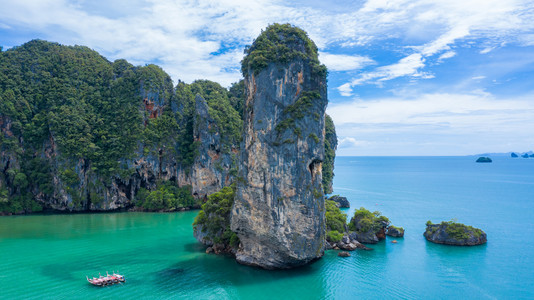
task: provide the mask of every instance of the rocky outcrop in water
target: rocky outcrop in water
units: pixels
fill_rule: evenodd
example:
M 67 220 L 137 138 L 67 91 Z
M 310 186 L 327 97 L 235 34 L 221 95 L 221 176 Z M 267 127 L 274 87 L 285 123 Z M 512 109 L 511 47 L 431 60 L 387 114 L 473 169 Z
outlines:
M 404 235 L 404 228 L 400 227 L 392 226 L 390 226 L 387 228 L 386 235 L 394 237 L 403 237 Z
M 487 242 L 487 236 L 485 232 L 477 228 L 458 223 L 452 221 L 448 222 L 444 222 L 437 224 L 433 224 L 429 221 L 427 224 L 426 230 L 423 235 L 428 241 L 440 244 L 464 246 L 470 246 L 483 244 Z
M 340 208 L 350 208 L 350 202 L 346 199 L 348 198 L 344 197 L 338 195 L 334 195 L 329 198 L 328 199 L 328 200 L 336 202 L 336 206 Z
M 374 244 L 381 240 L 385 239 L 386 235 L 386 230 L 390 223 L 389 219 L 386 217 L 381 215 L 379 211 L 372 212 L 362 207 L 360 209 L 356 210 L 354 215 L 349 222 L 350 238 L 358 241 L 362 243 L 370 243 Z
M 325 111 L 327 103 L 326 88 L 326 74 L 322 66 L 318 65 L 316 47 L 301 30 L 290 26 L 274 24 L 261 34 L 250 48 L 244 60 L 245 88 L 246 92 L 245 105 L 244 138 L 240 154 L 236 196 L 231 215 L 231 228 L 239 237 L 241 244 L 235 258 L 239 263 L 271 269 L 278 268 L 290 268 L 308 263 L 323 255 L 325 244 L 325 211 L 322 181 L 322 163 L 324 159 L 324 143 Z M 274 44 L 276 48 L 281 45 L 280 50 L 272 49 L 267 52 L 261 50 Z M 279 54 L 284 57 L 263 57 L 261 53 Z M 256 63 L 264 59 L 266 64 Z

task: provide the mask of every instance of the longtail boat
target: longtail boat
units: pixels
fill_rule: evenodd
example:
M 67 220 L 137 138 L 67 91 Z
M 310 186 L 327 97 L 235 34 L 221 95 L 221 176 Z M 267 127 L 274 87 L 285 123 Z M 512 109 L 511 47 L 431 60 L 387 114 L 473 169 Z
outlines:
M 104 286 L 116 284 L 120 283 L 125 282 L 125 279 L 123 275 L 117 274 L 113 272 L 112 276 L 106 272 L 106 276 L 103 276 L 99 274 L 98 278 L 94 277 L 90 279 L 86 276 L 88 282 L 96 286 Z

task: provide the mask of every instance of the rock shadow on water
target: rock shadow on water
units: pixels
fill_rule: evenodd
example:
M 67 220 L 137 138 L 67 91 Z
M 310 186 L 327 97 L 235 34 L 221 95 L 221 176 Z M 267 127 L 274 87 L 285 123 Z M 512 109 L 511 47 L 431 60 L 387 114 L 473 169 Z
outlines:
M 319 271 L 322 264 L 321 260 L 316 261 L 308 265 L 288 270 L 267 270 L 238 264 L 233 256 L 225 255 L 204 254 L 204 246 L 201 246 L 200 254 L 194 258 L 177 263 L 167 268 L 154 272 L 154 284 L 167 292 L 182 293 L 213 288 L 229 288 L 248 285 L 263 284 L 267 282 L 282 281 L 310 275 Z M 197 248 L 192 244 L 187 244 L 186 247 Z
M 189 243 L 182 245 L 184 246 L 184 250 L 189 253 L 197 253 L 204 252 L 206 248 L 205 246 L 197 242 L 193 242 L 195 243 Z

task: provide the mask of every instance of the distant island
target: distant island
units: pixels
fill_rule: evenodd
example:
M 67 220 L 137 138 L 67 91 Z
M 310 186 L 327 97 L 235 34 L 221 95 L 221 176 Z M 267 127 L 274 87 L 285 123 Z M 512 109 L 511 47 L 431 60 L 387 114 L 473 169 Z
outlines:
M 530 157 L 534 157 L 534 152 L 532 151 L 529 151 L 525 152 L 510 152 L 490 153 L 481 153 L 473 155 L 470 156 L 480 156 L 499 157 L 511 157 L 515 158 L 525 155 L 523 154 L 527 154 Z
M 492 161 L 492 159 L 488 157 L 480 157 L 475 161 L 478 163 L 491 163 Z

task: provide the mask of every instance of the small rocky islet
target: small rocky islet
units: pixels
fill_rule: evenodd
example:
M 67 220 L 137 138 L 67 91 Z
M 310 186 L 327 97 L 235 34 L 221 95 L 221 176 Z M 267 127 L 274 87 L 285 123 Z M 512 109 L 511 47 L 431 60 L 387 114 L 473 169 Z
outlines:
M 492 161 L 492 159 L 488 157 L 480 157 L 475 161 L 478 163 L 491 163 Z
M 443 222 L 434 225 L 430 220 L 426 224 L 426 229 L 423 235 L 429 241 L 435 243 L 448 245 L 467 246 L 481 245 L 487 242 L 487 236 L 485 232 L 480 229 L 453 221 Z
M 339 195 L 333 195 L 326 199 L 328 200 L 336 202 L 336 206 L 340 208 L 350 208 L 350 203 L 347 198 Z

